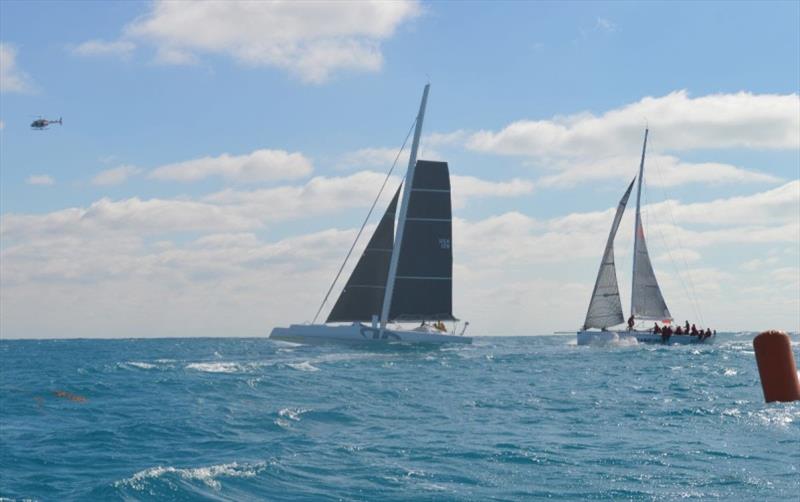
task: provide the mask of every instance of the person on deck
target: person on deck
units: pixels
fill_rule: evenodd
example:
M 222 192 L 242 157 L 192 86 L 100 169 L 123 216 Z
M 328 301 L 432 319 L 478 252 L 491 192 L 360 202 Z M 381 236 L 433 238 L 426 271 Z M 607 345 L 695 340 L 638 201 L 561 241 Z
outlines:
M 691 335 L 696 336 L 698 335 L 698 331 L 695 324 L 692 324 L 691 327 Z
M 635 324 L 633 315 L 631 315 L 628 320 L 627 323 L 629 330 L 633 330 L 634 324 Z
M 654 334 L 658 334 L 662 333 L 662 329 L 659 327 L 657 323 L 654 323 L 653 332 Z
M 688 334 L 690 330 L 690 325 L 688 320 L 685 321 L 685 326 L 684 328 L 686 333 Z
M 682 335 L 683 333 L 681 326 L 679 326 L 681 325 L 677 326 L 675 333 L 677 335 Z
M 705 338 L 710 338 L 712 336 L 712 332 L 711 332 L 710 328 L 707 328 L 705 332 Z

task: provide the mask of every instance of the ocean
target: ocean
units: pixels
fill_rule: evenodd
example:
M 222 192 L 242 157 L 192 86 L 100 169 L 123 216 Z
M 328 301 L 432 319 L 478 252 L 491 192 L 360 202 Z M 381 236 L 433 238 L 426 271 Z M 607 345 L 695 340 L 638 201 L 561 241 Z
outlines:
M 764 404 L 752 347 L 752 334 L 720 334 L 714 345 L 577 347 L 570 336 L 514 337 L 480 337 L 466 347 L 361 349 L 337 346 L 301 346 L 258 338 L 0 341 L 0 497 L 4 500 L 528 500 L 540 499 L 575 500 L 798 500 L 800 489 L 800 403 Z M 796 358 L 800 360 L 798 337 L 793 337 Z

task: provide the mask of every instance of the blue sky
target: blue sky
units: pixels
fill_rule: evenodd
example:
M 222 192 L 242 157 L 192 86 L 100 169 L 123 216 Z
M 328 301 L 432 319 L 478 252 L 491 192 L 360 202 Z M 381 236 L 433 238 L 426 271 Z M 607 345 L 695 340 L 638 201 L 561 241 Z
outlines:
M 277 323 L 304 321 L 314 311 L 381 179 L 413 120 L 423 84 L 432 82 L 422 155 L 448 160 L 455 177 L 456 314 L 471 321 L 478 334 L 535 334 L 580 326 L 614 206 L 635 170 L 645 122 L 652 128 L 651 160 L 648 164 L 648 233 L 652 255 L 668 249 L 675 255 L 655 263 L 668 302 L 677 317 L 699 316 L 720 329 L 800 328 L 800 101 L 800 3 L 406 2 L 375 4 L 215 4 L 128 2 L 4 2 L 0 2 L 2 54 L 0 212 L 3 218 L 2 269 L 3 336 L 101 336 L 260 335 Z M 629 233 L 623 223 L 618 242 L 623 300 L 627 294 Z M 64 117 L 64 126 L 31 132 L 31 120 Z M 694 283 L 696 296 L 686 292 L 686 282 Z

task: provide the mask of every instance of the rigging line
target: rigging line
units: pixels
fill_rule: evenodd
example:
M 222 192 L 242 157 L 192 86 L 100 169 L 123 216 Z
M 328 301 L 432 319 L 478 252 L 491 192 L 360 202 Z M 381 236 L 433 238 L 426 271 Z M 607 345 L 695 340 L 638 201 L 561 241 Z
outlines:
M 704 326 L 705 322 L 700 305 L 699 300 L 690 269 L 686 260 L 685 253 L 680 255 L 684 266 L 692 297 L 690 298 L 693 303 L 693 307 L 699 319 Z M 673 228 L 678 228 L 672 210 L 672 206 L 671 202 L 666 204 Z M 659 172 L 659 176 L 661 179 L 661 172 L 660 165 L 657 161 L 657 171 Z M 668 201 L 663 189 L 664 184 L 662 181 L 662 194 L 664 197 L 665 201 Z
M 675 270 L 685 295 L 689 298 L 691 307 L 694 314 L 700 317 L 695 304 L 692 298 L 692 296 L 684 281 L 672 255 L 671 249 L 668 242 L 663 233 L 658 225 L 653 225 L 648 228 L 655 228 L 663 244 L 664 249 L 666 249 L 668 257 L 674 270 Z M 645 198 L 649 206 L 648 190 L 645 183 Z M 647 216 L 649 219 L 649 210 Z
M 682 274 L 673 257 L 671 247 L 661 231 L 661 229 L 657 227 L 658 232 L 661 237 L 671 263 L 677 274 L 683 289 L 690 301 L 690 305 L 694 313 L 703 325 L 706 325 L 699 305 L 698 298 L 689 270 L 688 264 L 686 261 L 685 253 L 679 253 L 683 263 L 689 285 L 688 289 Z M 661 166 L 656 157 L 654 162 L 661 184 L 661 192 L 665 202 L 673 227 L 678 228 L 673 215 L 670 201 L 667 197 L 663 187 L 665 186 L 661 170 Z M 679 237 L 678 241 L 680 246 L 681 239 Z
M 365 227 L 369 220 L 384 189 L 387 184 L 401 154 L 405 147 L 410 136 L 413 131 L 418 118 L 415 118 L 390 168 L 364 220 L 335 277 L 323 299 L 312 321 L 313 325 L 319 316 L 343 270 L 355 247 Z

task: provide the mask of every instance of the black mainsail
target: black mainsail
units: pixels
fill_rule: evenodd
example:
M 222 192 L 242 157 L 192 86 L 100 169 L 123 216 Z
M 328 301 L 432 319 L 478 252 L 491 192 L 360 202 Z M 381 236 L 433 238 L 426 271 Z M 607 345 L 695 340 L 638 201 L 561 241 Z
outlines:
M 389 316 L 389 321 L 434 320 L 454 320 L 452 312 L 452 219 L 449 168 L 447 163 L 421 160 L 416 163 L 413 178 L 406 189 L 410 191 L 405 219 L 405 232 L 401 242 Z
M 400 192 L 399 187 L 350 276 L 336 303 L 325 322 L 344 322 L 369 321 L 380 312 L 384 297 L 394 239 L 394 223 L 397 204 Z

